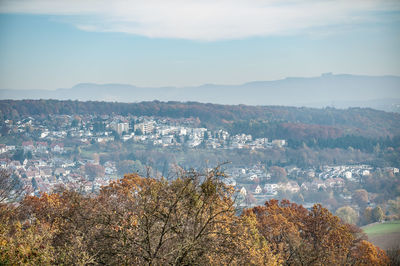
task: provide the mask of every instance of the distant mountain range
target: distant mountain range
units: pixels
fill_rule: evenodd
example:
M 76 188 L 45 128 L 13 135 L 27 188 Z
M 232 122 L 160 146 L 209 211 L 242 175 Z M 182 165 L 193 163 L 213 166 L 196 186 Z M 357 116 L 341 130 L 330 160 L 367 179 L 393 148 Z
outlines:
M 82 83 L 73 87 L 54 90 L 0 90 L 0 99 L 54 99 L 65 100 L 134 102 L 158 100 L 163 101 L 192 101 L 223 104 L 272 105 L 317 107 L 334 107 L 338 108 L 357 107 L 368 107 L 385 111 L 400 112 L 400 76 L 365 76 L 342 74 L 335 75 L 328 73 L 317 77 L 304 78 L 296 77 L 273 81 L 261 81 L 251 82 L 239 85 L 220 85 L 210 84 L 194 87 L 140 87 L 123 84 L 102 84 Z

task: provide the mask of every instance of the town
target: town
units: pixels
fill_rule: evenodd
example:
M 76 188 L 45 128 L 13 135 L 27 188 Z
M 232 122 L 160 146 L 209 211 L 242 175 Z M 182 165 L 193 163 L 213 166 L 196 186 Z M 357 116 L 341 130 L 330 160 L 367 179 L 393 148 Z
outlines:
M 194 150 L 261 150 L 270 151 L 286 149 L 287 143 L 284 139 L 253 138 L 250 134 L 240 134 L 232 135 L 224 129 L 209 129 L 199 126 L 199 121 L 194 118 L 179 119 L 112 115 L 74 115 L 49 115 L 45 117 L 27 117 L 18 121 L 6 120 L 2 132 L 4 143 L 0 144 L 0 167 L 11 172 L 13 177 L 19 181 L 26 192 L 36 196 L 44 192 L 49 193 L 61 188 L 77 190 L 83 193 L 94 193 L 104 186 L 128 173 L 137 172 L 143 175 L 146 173 L 146 164 L 139 159 L 118 161 L 112 158 L 101 159 L 96 149 L 101 148 L 106 151 L 113 143 L 141 145 L 151 149 L 175 149 L 182 148 Z M 394 167 L 379 168 L 361 164 L 338 165 L 303 168 L 291 165 L 287 166 L 275 165 L 268 167 L 261 163 L 252 165 L 228 164 L 223 166 L 228 178 L 222 180 L 237 190 L 237 204 L 241 207 L 256 206 L 272 198 L 289 198 L 293 201 L 308 205 L 323 201 L 328 208 L 335 209 L 339 206 L 348 205 L 353 201 L 351 187 L 359 187 L 374 173 L 389 172 L 394 175 L 399 175 L 399 169 Z M 326 203 L 326 196 L 330 194 L 336 200 Z M 153 169 L 153 173 L 160 176 L 166 174 L 157 169 Z
M 274 140 L 270 142 L 265 138 L 253 139 L 251 135 L 244 134 L 231 136 L 227 131 L 222 130 L 210 131 L 205 128 L 193 127 L 196 119 L 157 119 L 149 117 L 121 116 L 101 116 L 89 115 L 85 116 L 49 115 L 46 119 L 29 117 L 16 121 L 6 120 L 7 129 L 6 135 L 16 137 L 12 139 L 14 145 L 0 144 L 0 151 L 1 157 L 0 168 L 12 170 L 15 175 L 20 178 L 27 187 L 33 186 L 33 190 L 37 192 L 49 192 L 56 186 L 61 184 L 69 188 L 76 189 L 78 185 L 85 191 L 95 191 L 112 180 L 119 177 L 115 161 L 107 161 L 102 164 L 97 160 L 89 159 L 75 160 L 70 158 L 70 154 L 96 143 L 103 144 L 116 141 L 137 143 L 163 147 L 185 146 L 189 148 L 220 149 L 265 149 L 285 146 L 285 140 Z

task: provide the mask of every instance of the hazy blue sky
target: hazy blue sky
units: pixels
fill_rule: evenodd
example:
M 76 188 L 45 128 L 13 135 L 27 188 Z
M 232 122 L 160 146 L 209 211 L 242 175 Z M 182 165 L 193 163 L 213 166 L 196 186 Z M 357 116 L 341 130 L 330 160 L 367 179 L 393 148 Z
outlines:
M 143 86 L 174 86 L 197 85 L 206 83 L 235 84 L 257 80 L 273 80 L 291 76 L 318 76 L 324 72 L 375 75 L 400 75 L 400 0 L 282 0 L 200 0 L 155 0 L 137 1 L 115 0 L 111 1 L 97 0 L 0 0 L 0 89 L 52 89 L 70 87 L 81 82 L 108 83 L 126 83 Z

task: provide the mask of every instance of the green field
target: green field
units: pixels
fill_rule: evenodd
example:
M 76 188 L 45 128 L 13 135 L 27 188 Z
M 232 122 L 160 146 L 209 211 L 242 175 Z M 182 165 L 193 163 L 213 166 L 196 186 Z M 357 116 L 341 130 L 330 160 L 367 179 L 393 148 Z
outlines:
M 362 228 L 367 235 L 370 236 L 380 234 L 387 234 L 391 233 L 400 232 L 400 220 L 398 221 L 393 221 L 382 223 L 380 223 L 369 225 L 362 227 Z
M 400 220 L 397 221 L 393 221 L 382 223 L 377 223 L 369 225 L 362 227 L 362 228 L 367 235 L 369 240 L 376 245 L 384 249 L 392 248 L 400 246 Z

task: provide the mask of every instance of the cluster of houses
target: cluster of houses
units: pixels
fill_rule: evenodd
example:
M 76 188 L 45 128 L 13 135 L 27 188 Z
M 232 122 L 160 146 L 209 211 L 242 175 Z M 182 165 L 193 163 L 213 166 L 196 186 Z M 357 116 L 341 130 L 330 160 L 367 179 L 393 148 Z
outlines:
M 0 144 L 0 154 L 1 154 L 13 151 L 15 150 L 15 145 L 12 145 Z
M 85 165 L 99 165 L 98 162 L 94 162 L 93 160 L 86 160 L 74 162 L 63 158 L 55 157 L 48 159 L 26 159 L 22 162 L 8 158 L 0 158 L 0 168 L 5 169 L 20 181 L 21 185 L 30 193 L 50 192 L 61 186 L 75 190 L 80 190 L 84 192 L 91 192 L 98 191 L 100 187 L 109 184 L 109 182 L 118 178 L 115 162 L 105 162 L 104 166 L 100 166 L 103 170 L 102 174 L 92 179 L 85 170 Z
M 219 130 L 211 131 L 205 128 L 195 126 L 200 122 L 193 118 L 179 119 L 110 115 L 84 115 L 80 116 L 64 115 L 49 115 L 45 117 L 27 117 L 17 121 L 5 120 L 6 130 L 2 130 L 3 134 L 10 136 L 14 141 L 0 144 L 0 168 L 7 169 L 16 177 L 20 179 L 25 187 L 30 187 L 33 192 L 49 192 L 60 185 L 74 189 L 78 186 L 85 191 L 92 191 L 118 177 L 118 172 L 116 168 L 116 162 L 107 162 L 101 166 L 104 170 L 104 174 L 95 178 L 90 178 L 84 169 L 86 164 L 99 164 L 99 162 L 78 159 L 78 161 L 71 160 L 77 149 L 84 148 L 96 143 L 103 143 L 117 140 L 161 146 L 178 146 L 182 145 L 192 148 L 214 149 L 218 148 L 231 149 L 241 149 L 245 148 L 254 149 L 281 147 L 286 145 L 285 140 L 274 140 L 270 142 L 265 138 L 253 139 L 251 135 L 243 134 L 231 135 L 225 130 Z
M 317 171 L 314 169 L 302 169 L 295 167 L 284 167 L 288 179 L 283 182 L 272 182 L 273 178 L 273 173 L 269 172 L 266 168 L 259 165 L 250 167 L 233 167 L 226 170 L 228 174 L 229 178 L 224 179 L 225 184 L 234 186 L 243 199 L 250 195 L 255 198 L 258 204 L 262 204 L 267 200 L 276 197 L 279 192 L 295 194 L 296 193 L 307 192 L 328 191 L 332 190 L 338 192 L 342 192 L 345 187 L 347 182 L 361 182 L 362 178 L 369 176 L 374 171 L 378 171 L 382 170 L 391 172 L 394 174 L 399 174 L 399 168 L 390 167 L 383 169 L 378 168 L 376 169 L 369 165 L 352 165 L 330 166 L 324 166 Z M 351 196 L 344 196 L 347 200 L 351 200 Z M 304 180 L 300 183 L 294 180 Z
M 198 123 L 192 118 L 183 119 L 155 118 L 116 115 L 112 116 L 104 115 L 100 116 L 90 115 L 81 116 L 53 115 L 46 118 L 38 118 L 28 117 L 18 121 L 5 121 L 9 135 L 22 137 L 24 141 L 12 145 L 8 144 L 0 144 L 0 168 L 7 169 L 20 180 L 24 187 L 29 188 L 32 193 L 49 192 L 61 185 L 68 188 L 89 192 L 98 190 L 102 186 L 119 177 L 116 161 L 108 161 L 102 164 L 98 161 L 92 160 L 71 160 L 74 150 L 87 145 L 118 140 L 155 145 L 164 147 L 185 146 L 192 148 L 197 147 L 207 149 L 256 149 L 281 148 L 286 145 L 286 141 L 278 139 L 270 141 L 266 138 L 254 138 L 248 134 L 240 134 L 232 135 L 225 130 L 211 130 L 201 127 L 197 127 Z M 325 166 L 318 169 L 302 169 L 295 167 L 284 167 L 285 181 L 277 182 L 273 172 L 259 165 L 249 167 L 232 167 L 225 170 L 230 177 L 223 181 L 236 188 L 243 197 L 250 195 L 262 201 L 275 196 L 280 192 L 298 193 L 306 191 L 343 190 L 347 182 L 358 182 L 377 170 L 368 165 L 355 165 Z M 90 175 L 88 165 L 100 169 L 95 177 Z M 399 168 L 391 168 L 394 174 L 399 174 Z M 16 158 L 17 152 L 24 154 L 23 158 Z
M 20 146 L 12 145 L 0 144 L 0 154 L 10 154 L 14 152 L 16 151 L 14 150 L 21 150 L 25 152 L 23 153 L 38 154 L 50 154 L 48 153 L 60 154 L 64 153 L 64 143 L 60 142 L 49 143 L 44 141 L 35 141 L 29 140 L 31 141 L 23 141 Z
M 279 147 L 283 147 L 287 144 L 285 140 L 272 140 L 270 143 L 267 138 L 259 138 L 253 139 L 251 135 L 247 134 L 241 134 L 231 135 L 226 131 L 221 129 L 215 131 L 211 131 L 206 128 L 189 127 L 176 125 L 167 125 L 158 123 L 154 120 L 148 120 L 134 125 L 132 133 L 124 134 L 120 137 L 124 141 L 132 140 L 134 142 L 146 144 L 151 144 L 157 146 L 186 146 L 191 148 L 200 147 L 210 149 L 215 149 L 219 148 L 228 149 L 261 149 Z
M 231 167 L 225 170 L 228 177 L 222 180 L 228 185 L 235 187 L 241 197 L 244 199 L 251 195 L 255 199 L 257 204 L 261 204 L 267 200 L 275 197 L 281 192 L 294 194 L 310 191 L 324 191 L 333 190 L 338 192 L 342 192 L 347 182 L 355 182 L 360 181 L 362 177 L 380 169 L 375 169 L 367 165 L 325 166 L 317 171 L 313 169 L 302 169 L 295 167 L 285 167 L 288 179 L 283 182 L 272 182 L 274 173 L 259 165 L 249 167 Z M 48 159 L 26 159 L 22 162 L 15 160 L 7 158 L 0 158 L 0 168 L 8 170 L 14 177 L 18 178 L 29 193 L 36 194 L 43 192 L 50 192 L 56 189 L 60 185 L 66 188 L 77 190 L 88 193 L 97 191 L 102 187 L 119 178 L 116 161 L 107 161 L 100 165 L 100 162 L 93 160 L 86 160 L 74 161 L 60 157 L 51 157 Z M 100 174 L 96 176 L 90 176 L 90 174 L 86 169 L 87 165 L 96 166 L 102 169 Z M 399 174 L 399 169 L 391 167 L 383 170 L 391 171 L 395 174 Z M 300 182 L 294 180 L 311 180 L 298 183 Z
M 266 138 L 259 138 L 253 139 L 251 135 L 245 134 L 230 135 L 227 131 L 221 129 L 212 131 L 205 128 L 196 127 L 194 118 L 178 119 L 143 117 L 114 115 L 114 116 L 103 115 L 99 116 L 91 115 L 78 116 L 62 115 L 52 115 L 45 119 L 28 117 L 16 122 L 7 119 L 5 122 L 10 133 L 23 134 L 27 137 L 37 140 L 35 144 L 31 142 L 23 143 L 24 150 L 36 151 L 37 148 L 41 151 L 50 151 L 59 153 L 63 153 L 63 140 L 67 138 L 79 141 L 80 145 L 87 145 L 95 143 L 104 143 L 119 140 L 161 146 L 186 146 L 192 148 L 199 147 L 213 149 L 221 148 L 228 149 L 261 149 L 277 147 L 284 147 L 287 141 L 278 139 L 270 141 Z M 0 146 L 0 153 L 3 149 Z
M 330 188 L 343 188 L 345 184 L 345 180 L 339 175 L 332 175 L 325 179 L 317 178 L 321 173 L 317 175 L 315 174 L 315 170 L 303 170 L 293 167 L 286 167 L 289 174 L 288 177 L 292 180 L 296 180 L 302 173 L 308 177 L 312 177 L 313 181 L 299 184 L 295 181 L 272 183 L 271 180 L 272 174 L 265 169 L 259 166 L 254 166 L 250 168 L 232 168 L 227 170 L 227 172 L 231 177 L 226 180 L 227 184 L 233 185 L 241 189 L 241 191 L 251 192 L 253 194 L 259 194 L 276 195 L 279 190 L 286 191 L 293 193 L 297 193 L 301 190 L 308 190 L 315 191 Z M 293 169 L 300 170 L 293 176 Z M 350 166 L 348 167 L 358 168 L 358 166 Z

